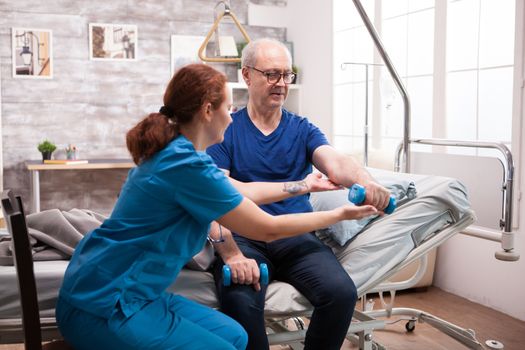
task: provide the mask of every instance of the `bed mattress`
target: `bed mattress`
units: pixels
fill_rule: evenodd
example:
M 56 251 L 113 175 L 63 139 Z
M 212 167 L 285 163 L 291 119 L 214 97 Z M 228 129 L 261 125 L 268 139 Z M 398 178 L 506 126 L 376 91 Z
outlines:
M 397 173 L 374 169 L 368 169 L 380 183 L 391 181 L 407 181 L 414 182 L 417 192 L 416 198 L 401 205 L 393 214 L 379 218 L 369 223 L 360 234 L 343 246 L 335 242 L 328 237 L 323 238 L 324 243 L 330 246 L 345 269 L 353 279 L 358 289 L 362 293 L 361 287 L 371 280 L 378 280 L 401 263 L 413 249 L 427 241 L 431 236 L 438 235 L 442 227 L 449 225 L 471 212 L 465 187 L 455 179 L 443 177 Z M 38 291 L 41 317 L 53 316 L 56 298 L 68 261 L 36 261 L 34 267 Z M 168 290 L 217 309 L 218 305 L 212 274 L 206 272 L 184 269 Z M 271 316 L 301 314 L 311 309 L 311 305 L 295 288 L 286 283 L 275 281 L 268 287 L 265 312 Z M 15 318 L 20 316 L 20 309 L 15 268 L 11 266 L 0 266 L 0 318 Z M 344 191 L 338 191 L 329 195 L 347 196 Z M 316 196 L 324 194 L 315 194 L 311 197 L 312 203 L 320 199 Z

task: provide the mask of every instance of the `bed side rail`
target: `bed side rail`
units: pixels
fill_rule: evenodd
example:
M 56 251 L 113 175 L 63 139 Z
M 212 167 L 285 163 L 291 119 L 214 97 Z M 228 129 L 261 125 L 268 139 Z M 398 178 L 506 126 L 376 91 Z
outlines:
M 476 237 L 494 241 L 501 243 L 502 250 L 495 252 L 496 259 L 506 261 L 515 261 L 519 260 L 520 256 L 515 250 L 515 244 L 514 242 L 515 234 L 512 230 L 513 200 L 513 187 L 514 167 L 513 158 L 511 152 L 505 144 L 496 142 L 474 141 L 449 140 L 445 139 L 413 139 L 408 141 L 411 143 L 429 145 L 478 148 L 484 148 L 495 149 L 501 152 L 505 161 L 501 163 L 504 170 L 504 177 L 502 187 L 503 196 L 502 211 L 502 217 L 500 220 L 499 225 L 502 230 L 501 232 L 473 226 L 466 228 L 462 233 Z M 397 146 L 395 160 L 394 171 L 400 171 L 400 164 L 401 152 L 403 151 L 402 142 Z

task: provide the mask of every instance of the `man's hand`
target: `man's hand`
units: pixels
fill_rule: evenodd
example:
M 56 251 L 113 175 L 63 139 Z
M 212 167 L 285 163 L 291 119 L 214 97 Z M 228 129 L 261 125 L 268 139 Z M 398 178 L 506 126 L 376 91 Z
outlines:
M 306 176 L 307 177 L 303 180 L 306 185 L 308 189 L 308 192 L 317 192 L 337 190 L 344 188 L 334 183 L 328 179 L 323 177 L 322 173 L 311 173 Z
M 253 284 L 256 291 L 261 289 L 259 280 L 260 276 L 259 268 L 256 261 L 245 257 L 237 246 L 230 230 L 223 226 L 222 228 L 223 238 L 223 243 L 214 243 L 215 250 L 219 253 L 225 264 L 229 265 L 231 274 L 232 282 L 239 284 Z M 213 222 L 210 231 L 210 235 L 217 241 L 219 237 L 219 225 L 217 222 Z
M 225 262 L 230 267 L 231 273 L 232 283 L 239 284 L 244 284 L 248 285 L 253 284 L 255 291 L 261 291 L 260 282 L 260 274 L 259 267 L 256 260 L 247 258 L 241 253 L 228 258 Z
M 371 205 L 379 210 L 383 210 L 389 205 L 390 195 L 390 191 L 375 182 L 371 181 L 361 185 L 365 187 L 366 191 L 366 196 L 365 200 L 363 204 L 367 205 Z

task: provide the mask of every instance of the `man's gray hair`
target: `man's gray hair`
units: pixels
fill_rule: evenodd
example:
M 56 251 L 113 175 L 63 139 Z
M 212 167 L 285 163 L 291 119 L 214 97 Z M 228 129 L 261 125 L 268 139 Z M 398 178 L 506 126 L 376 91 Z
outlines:
M 263 44 L 270 43 L 282 47 L 286 52 L 291 65 L 292 59 L 291 54 L 287 46 L 281 42 L 275 39 L 269 38 L 259 38 L 261 39 L 252 40 L 243 48 L 241 56 L 241 67 L 248 66 L 252 67 L 255 66 L 257 59 L 257 53 L 260 45 Z

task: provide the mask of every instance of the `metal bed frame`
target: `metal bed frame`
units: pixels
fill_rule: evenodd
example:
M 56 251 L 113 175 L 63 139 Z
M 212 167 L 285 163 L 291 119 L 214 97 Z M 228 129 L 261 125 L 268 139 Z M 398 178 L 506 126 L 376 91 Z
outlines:
M 398 322 L 400 320 L 388 321 L 378 318 L 405 315 L 402 319 L 407 321 L 406 327 L 409 332 L 415 328 L 415 322 L 426 322 L 441 331 L 451 336 L 462 343 L 473 349 L 485 349 L 481 343 L 476 339 L 474 331 L 460 327 L 420 310 L 404 308 L 393 308 L 393 304 L 396 290 L 409 288 L 415 285 L 424 275 L 427 264 L 427 253 L 433 248 L 439 245 L 474 222 L 475 218 L 474 212 L 470 211 L 459 220 L 449 226 L 410 252 L 408 256 L 399 264 L 387 273 L 367 282 L 358 288 L 358 294 L 363 303 L 363 311 L 355 310 L 354 318 L 347 332 L 347 339 L 358 345 L 360 350 L 385 349 L 383 346 L 373 341 L 373 330 L 383 329 L 390 323 Z M 305 338 L 306 330 L 300 317 L 308 317 L 312 313 L 303 313 L 292 318 L 296 329 L 292 330 L 284 326 L 283 319 L 270 319 L 266 326 L 272 331 L 268 336 L 271 345 L 280 344 L 287 344 L 293 349 L 302 349 L 301 341 Z M 396 282 L 383 282 L 413 262 L 420 260 L 419 267 L 412 277 L 404 281 Z M 367 293 L 379 293 L 384 308 L 379 310 L 367 310 L 364 303 Z M 391 302 L 386 305 L 381 294 L 389 290 L 391 297 Z

